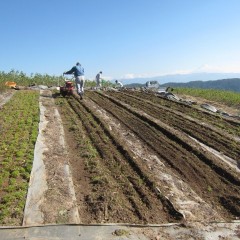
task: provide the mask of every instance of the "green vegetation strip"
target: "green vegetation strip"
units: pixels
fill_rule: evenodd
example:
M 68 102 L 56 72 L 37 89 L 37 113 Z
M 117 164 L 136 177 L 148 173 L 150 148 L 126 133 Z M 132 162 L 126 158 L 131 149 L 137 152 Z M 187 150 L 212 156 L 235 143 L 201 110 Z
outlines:
M 192 96 L 199 97 L 218 102 L 227 104 L 229 106 L 240 106 L 240 94 L 235 92 L 229 91 L 220 90 L 208 89 L 187 88 L 176 88 L 175 90 L 174 88 L 174 93 L 179 94 L 184 94 Z
M 0 136 L 1 134 L 0 143 L 0 224 L 17 225 L 21 224 L 25 203 L 28 186 L 34 155 L 34 147 L 38 135 L 39 113 L 39 92 L 35 91 L 21 91 L 16 93 L 8 103 L 4 105 L 0 112 Z
M 11 71 L 7 73 L 3 71 L 0 71 L 0 93 L 5 91 L 9 88 L 4 84 L 7 82 L 14 82 L 19 86 L 23 86 L 27 87 L 28 86 L 41 85 L 45 85 L 50 87 L 53 86 L 63 86 L 65 83 L 64 78 L 66 77 L 60 76 L 53 76 L 46 74 L 41 74 L 37 73 L 33 74 L 32 72 L 31 76 L 29 76 L 25 73 L 21 71 L 17 71 L 13 69 Z M 90 80 L 86 79 L 85 87 L 96 87 L 96 83 L 94 80 Z M 102 86 L 105 87 L 112 87 L 116 85 L 107 80 L 102 80 Z M 71 80 L 71 76 L 69 76 L 68 79 L 70 78 Z

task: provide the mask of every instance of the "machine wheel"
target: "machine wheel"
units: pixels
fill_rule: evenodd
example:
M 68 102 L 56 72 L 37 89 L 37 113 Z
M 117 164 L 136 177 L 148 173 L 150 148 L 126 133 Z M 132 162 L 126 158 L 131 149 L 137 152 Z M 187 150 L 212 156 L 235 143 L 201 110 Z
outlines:
M 66 97 L 67 93 L 65 92 L 61 92 L 61 95 L 64 97 Z

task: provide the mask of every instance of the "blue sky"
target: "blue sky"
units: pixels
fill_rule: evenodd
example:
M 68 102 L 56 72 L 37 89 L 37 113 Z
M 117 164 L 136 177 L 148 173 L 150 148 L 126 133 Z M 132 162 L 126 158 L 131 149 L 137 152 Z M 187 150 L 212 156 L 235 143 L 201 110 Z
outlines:
M 132 77 L 149 77 L 167 74 L 195 72 L 199 71 L 220 72 L 240 72 L 240 0 L 234 0 L 7 0 L 0 0 L 0 27 L 1 31 L 0 44 L 0 71 L 8 72 L 12 69 L 22 71 L 28 74 L 37 73 L 55 75 L 61 75 L 64 71 L 69 70 L 78 60 L 85 69 L 86 78 L 92 79 L 102 69 L 104 78 L 113 79 Z

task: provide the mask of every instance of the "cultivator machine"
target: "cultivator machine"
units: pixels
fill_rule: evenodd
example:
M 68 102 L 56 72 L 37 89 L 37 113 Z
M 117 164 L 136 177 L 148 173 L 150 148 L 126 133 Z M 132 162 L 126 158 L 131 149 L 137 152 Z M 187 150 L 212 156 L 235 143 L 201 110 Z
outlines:
M 70 80 L 65 80 L 65 84 L 64 86 L 60 86 L 60 94 L 64 97 L 68 96 L 73 95 L 73 91 L 74 87 L 73 82 L 69 81 Z

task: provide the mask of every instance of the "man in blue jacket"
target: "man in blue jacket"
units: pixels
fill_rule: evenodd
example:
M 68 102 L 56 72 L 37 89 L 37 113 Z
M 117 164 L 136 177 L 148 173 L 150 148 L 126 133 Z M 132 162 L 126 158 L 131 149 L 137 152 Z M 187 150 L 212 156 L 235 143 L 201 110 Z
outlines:
M 80 100 L 81 99 L 83 98 L 84 88 L 85 79 L 84 74 L 84 69 L 78 61 L 76 64 L 76 66 L 72 67 L 72 69 L 68 71 L 63 73 L 64 74 L 74 74 L 76 86 L 78 95 L 80 96 Z

